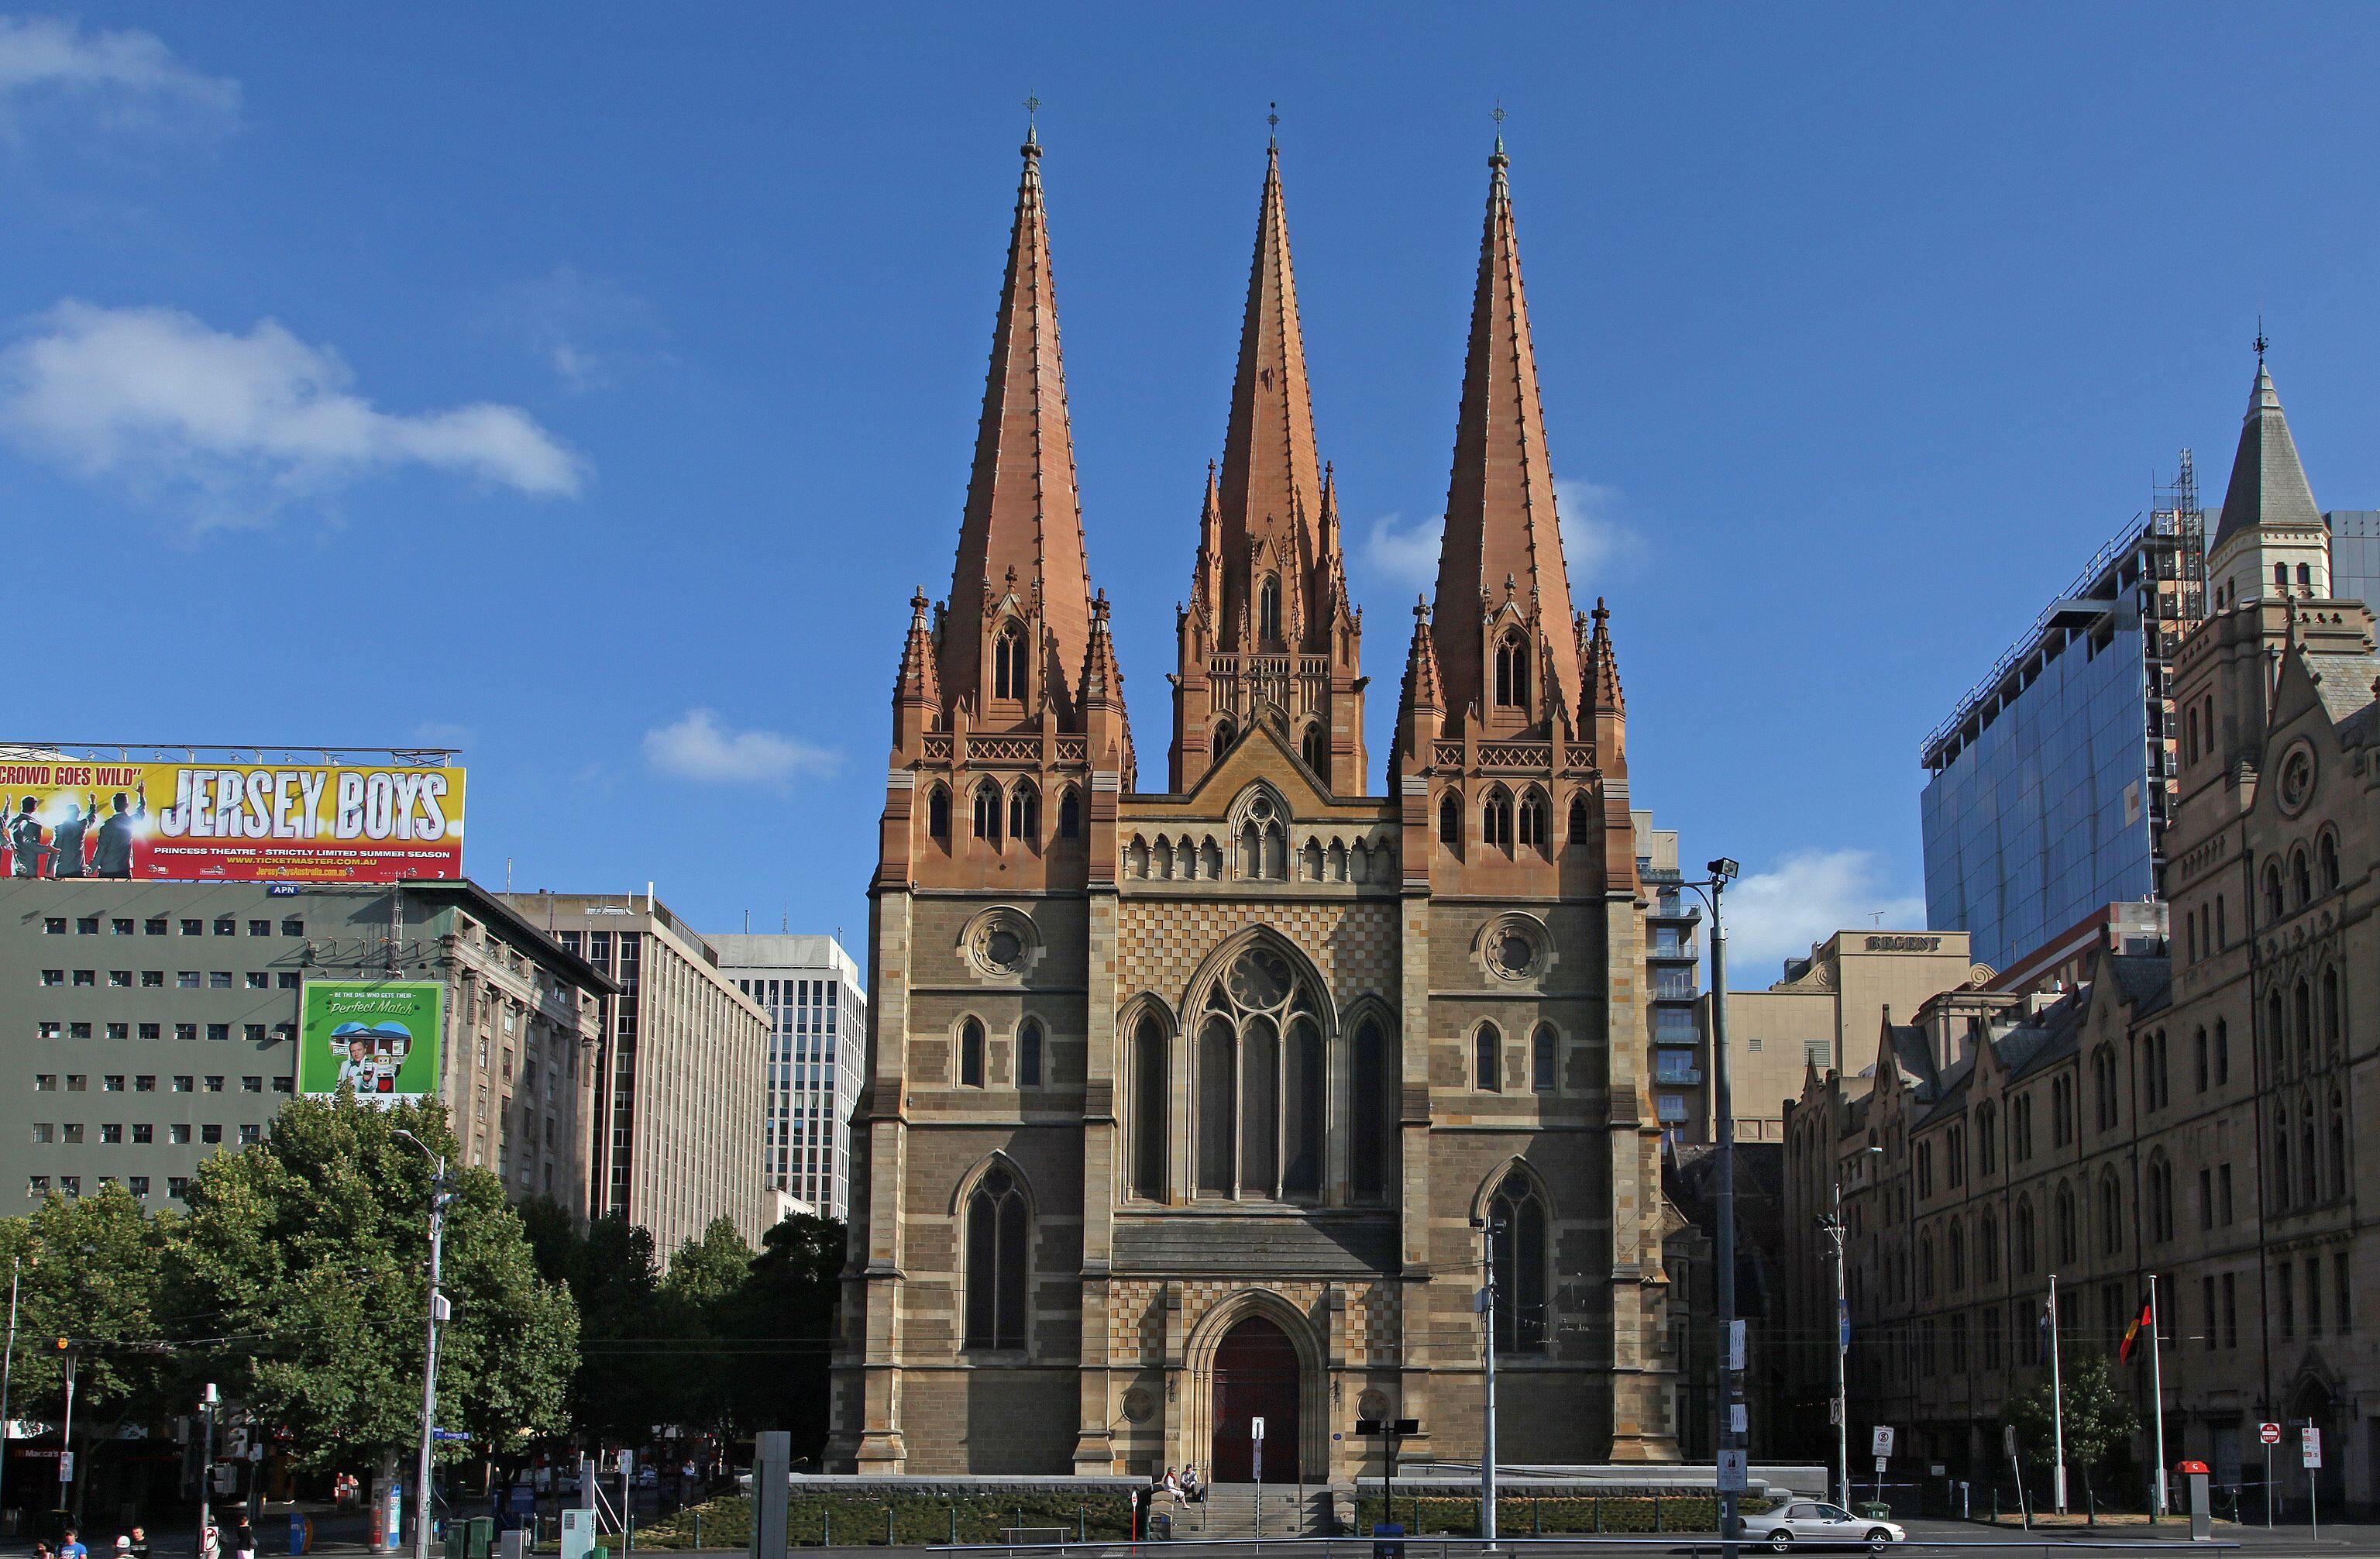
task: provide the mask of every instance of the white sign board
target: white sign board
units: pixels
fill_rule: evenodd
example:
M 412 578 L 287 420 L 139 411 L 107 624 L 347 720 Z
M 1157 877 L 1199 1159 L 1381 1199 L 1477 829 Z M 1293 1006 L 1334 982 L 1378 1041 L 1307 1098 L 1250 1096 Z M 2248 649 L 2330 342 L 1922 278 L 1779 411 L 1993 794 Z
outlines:
M 1260 1442 L 1265 1439 L 1266 1426 L 1264 1418 L 1259 1415 L 1251 1419 L 1251 1437 L 1253 1441 Z
M 1730 1322 L 1729 1370 L 1742 1371 L 1746 1369 L 1747 1343 L 1746 1321 L 1739 1319 Z
M 2282 1438 L 2281 1425 L 2274 1422 L 2265 1422 L 2260 1425 L 2260 1441 L 2266 1445 L 2275 1445 L 2279 1443 Z
M 624 1478 L 633 1475 L 635 1455 L 634 1451 L 624 1449 L 617 1453 L 616 1461 L 616 1472 Z
M 2308 1469 L 2319 1469 L 2323 1465 L 2320 1430 L 2309 1425 L 2301 1430 L 2301 1455 L 2303 1467 Z
M 1742 1448 L 1723 1448 L 1718 1452 L 1717 1487 L 1719 1492 L 1742 1492 L 1748 1491 L 1748 1451 Z
M 1872 1455 L 1879 1458 L 1888 1458 L 1894 1453 L 1895 1431 L 1891 1426 L 1878 1425 L 1873 1429 Z
M 74 1458 L 75 1454 L 70 1450 L 61 1452 L 58 1467 L 58 1479 L 61 1483 L 70 1482 L 73 1477 Z
M 2012 1425 L 2004 1425 L 2003 1440 L 2004 1455 L 2012 1459 L 2018 1455 L 2016 1432 Z

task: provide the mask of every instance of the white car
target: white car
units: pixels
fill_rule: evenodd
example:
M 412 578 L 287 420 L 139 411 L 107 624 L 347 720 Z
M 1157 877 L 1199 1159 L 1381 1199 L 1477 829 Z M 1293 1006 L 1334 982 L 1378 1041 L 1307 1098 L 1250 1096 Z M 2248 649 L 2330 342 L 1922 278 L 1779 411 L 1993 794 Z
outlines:
M 1892 1521 L 1855 1517 L 1842 1507 L 1818 1501 L 1794 1500 L 1764 1516 L 1745 1517 L 1746 1534 L 1765 1533 L 1773 1552 L 1789 1553 L 1797 1542 L 1827 1547 L 1865 1547 L 1876 1552 L 1905 1541 L 1905 1529 Z

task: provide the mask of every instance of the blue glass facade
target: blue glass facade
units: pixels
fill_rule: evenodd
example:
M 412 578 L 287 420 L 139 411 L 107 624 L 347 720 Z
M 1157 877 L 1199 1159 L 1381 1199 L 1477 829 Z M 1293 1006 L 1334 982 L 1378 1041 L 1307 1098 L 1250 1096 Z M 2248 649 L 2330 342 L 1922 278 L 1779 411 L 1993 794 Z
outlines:
M 2033 677 L 1926 784 L 1922 801 L 1928 929 L 1967 931 L 1974 958 L 2000 969 L 2110 902 L 2140 899 L 2155 891 L 2151 823 L 2162 792 L 2150 776 L 2147 710 L 2151 688 L 2137 614 L 2120 607 L 2093 628 L 2052 638 Z
M 2380 614 L 2380 511 L 2333 511 L 2324 516 L 2330 536 L 2332 594 L 2337 597 L 2360 600 Z

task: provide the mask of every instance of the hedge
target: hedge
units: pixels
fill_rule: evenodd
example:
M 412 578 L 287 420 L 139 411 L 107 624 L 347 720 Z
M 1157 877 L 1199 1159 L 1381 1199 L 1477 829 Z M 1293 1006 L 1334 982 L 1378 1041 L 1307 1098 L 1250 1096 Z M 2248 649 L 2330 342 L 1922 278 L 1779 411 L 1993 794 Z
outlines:
M 793 1546 L 820 1545 L 831 1538 L 834 1547 L 882 1545 L 887 1541 L 887 1508 L 892 1512 L 892 1541 L 897 1545 L 911 1546 L 951 1541 L 953 1519 L 960 1543 L 996 1543 L 1012 1526 L 1057 1529 L 1070 1541 L 1080 1529 L 1090 1539 L 1130 1539 L 1131 1507 L 1122 1492 L 1098 1492 L 1077 1495 L 1061 1493 L 957 1496 L 917 1493 L 877 1497 L 795 1493 L 788 1502 L 788 1538 Z M 696 1516 L 699 1516 L 701 1548 L 739 1550 L 748 1545 L 751 1517 L 750 1497 L 737 1494 L 683 1510 L 634 1531 L 637 1548 L 689 1549 L 695 1547 Z
M 1715 1532 L 1718 1529 L 1716 1494 L 1696 1492 L 1658 1496 L 1538 1496 L 1526 1493 L 1505 1494 L 1499 1499 L 1499 1529 L 1505 1537 L 1548 1533 Z M 1384 1514 L 1383 1502 L 1375 1494 L 1359 1500 L 1358 1527 L 1366 1533 L 1378 1523 L 1391 1521 L 1403 1525 L 1410 1535 L 1473 1536 L 1479 1530 L 1479 1500 L 1472 1498 L 1398 1496 L 1392 1516 Z M 1745 1496 L 1740 1505 L 1745 1516 L 1762 1513 L 1772 1507 L 1769 1501 Z

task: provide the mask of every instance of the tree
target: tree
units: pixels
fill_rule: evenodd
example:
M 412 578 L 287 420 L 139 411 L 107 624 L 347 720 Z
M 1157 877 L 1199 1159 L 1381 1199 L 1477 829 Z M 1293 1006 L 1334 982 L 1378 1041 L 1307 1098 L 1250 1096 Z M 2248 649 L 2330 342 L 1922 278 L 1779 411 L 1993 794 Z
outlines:
M 2092 1471 L 2102 1468 L 2118 1450 L 2128 1447 L 2137 1426 L 2132 1409 L 2112 1381 L 2106 1356 L 2095 1348 L 2075 1350 L 2061 1364 L 2062 1435 L 2067 1463 L 2082 1473 L 2086 1490 L 2094 1488 Z M 2046 1374 L 2034 1388 L 2009 1405 L 2008 1419 L 2017 1431 L 2021 1448 L 2028 1460 L 2046 1469 L 2054 1458 L 2058 1429 L 2054 1422 L 2051 1382 Z
M 374 1466 L 384 1481 L 418 1438 L 427 1286 L 427 1220 L 432 1168 L 423 1151 L 395 1135 L 404 1129 L 453 1163 L 458 1152 L 441 1105 L 361 1105 L 345 1090 L 333 1101 L 297 1100 L 284 1109 L 265 1143 L 205 1160 L 191 1181 L 174 1277 L 190 1312 L 213 1311 L 225 1353 L 225 1379 L 253 1408 L 288 1431 L 298 1463 L 309 1468 Z M 568 1289 L 540 1277 L 519 1219 L 505 1206 L 501 1183 L 483 1170 L 453 1171 L 442 1281 L 454 1312 L 442 1330 L 437 1420 L 498 1457 L 516 1454 L 528 1439 L 562 1431 L 579 1326 Z M 452 1442 L 440 1449 L 449 1462 L 471 1453 Z
M 581 1230 L 565 1210 L 546 1201 L 523 1208 L 523 1220 L 543 1276 L 568 1285 L 580 1319 L 580 1353 L 570 1389 L 569 1422 L 586 1445 L 641 1443 L 652 1425 L 669 1417 L 668 1388 L 675 1360 L 660 1351 L 665 1345 L 660 1276 L 650 1233 L 615 1213 L 597 1218 Z
M 109 1182 L 89 1198 L 49 1197 L 28 1217 L 0 1221 L 0 1254 L 18 1279 L 19 1332 L 11 1381 L 11 1413 L 19 1418 L 57 1421 L 63 1418 L 66 1352 L 55 1344 L 70 1339 L 76 1355 L 75 1444 L 89 1452 L 115 1444 L 126 1424 L 147 1424 L 188 1407 L 184 1357 L 169 1345 L 165 1267 L 177 1222 L 169 1214 L 148 1218 L 139 1200 Z M 88 1472 L 75 1480 L 78 1507 L 91 1480 Z
M 739 1362 L 734 1415 L 745 1429 L 789 1429 L 795 1457 L 815 1455 L 823 1446 L 828 1426 L 829 1361 L 845 1249 L 845 1228 L 840 1222 L 810 1214 L 795 1214 L 770 1229 L 734 1304 L 733 1334 L 752 1346 Z
M 730 1218 L 715 1217 L 699 1237 L 687 1239 L 674 1256 L 661 1293 L 663 1330 L 676 1356 L 672 1365 L 671 1421 L 705 1426 L 724 1436 L 735 1431 L 738 1379 L 747 1363 L 738 1327 L 743 1317 L 735 1302 L 749 1277 L 755 1255 Z

